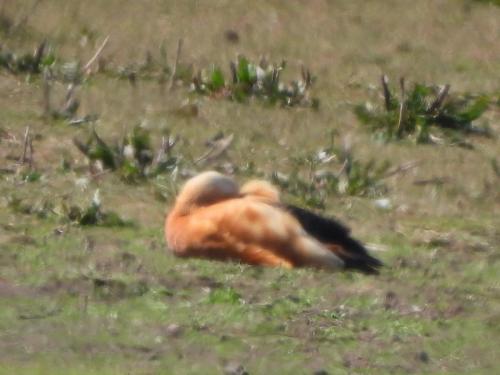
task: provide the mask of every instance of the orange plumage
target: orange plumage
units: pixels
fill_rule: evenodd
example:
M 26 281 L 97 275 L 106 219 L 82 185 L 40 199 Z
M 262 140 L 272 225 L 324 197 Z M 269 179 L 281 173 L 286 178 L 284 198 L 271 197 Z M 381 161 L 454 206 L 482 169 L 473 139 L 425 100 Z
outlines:
M 233 179 L 216 172 L 211 171 L 202 173 L 187 181 L 178 196 L 174 206 L 167 217 L 165 227 L 168 246 L 178 257 L 197 257 L 221 260 L 233 260 L 254 265 L 279 266 L 290 268 L 300 266 L 311 266 L 329 269 L 339 269 L 349 264 L 342 259 L 349 251 L 334 243 L 323 243 L 305 230 L 301 222 L 308 224 L 309 216 L 305 222 L 303 213 L 313 214 L 301 209 L 300 216 L 280 202 L 279 192 L 267 182 L 254 180 L 247 183 L 240 188 Z

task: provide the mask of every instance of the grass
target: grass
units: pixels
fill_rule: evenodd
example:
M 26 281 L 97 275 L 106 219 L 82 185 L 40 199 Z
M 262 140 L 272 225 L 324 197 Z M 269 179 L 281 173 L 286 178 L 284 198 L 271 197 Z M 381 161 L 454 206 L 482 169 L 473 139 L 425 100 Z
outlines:
M 201 70 L 192 81 L 193 90 L 200 94 L 215 97 L 226 97 L 239 102 L 248 102 L 249 97 L 255 97 L 270 105 L 280 103 L 282 107 L 303 106 L 309 106 L 317 109 L 320 101 L 316 98 L 309 98 L 309 90 L 314 80 L 309 70 L 302 66 L 300 80 L 295 80 L 288 84 L 279 81 L 286 66 L 284 59 L 280 64 L 270 64 L 263 58 L 258 64 L 252 63 L 244 56 L 239 55 L 236 62 L 230 62 L 231 73 L 232 79 L 228 81 L 219 67 L 213 66 L 208 73 Z
M 56 2 L 4 2 L 0 4 L 0 30 L 3 50 L 30 57 L 44 39 L 58 64 L 86 63 L 109 34 L 110 38 L 91 74 L 76 84 L 70 99 L 80 104 L 65 118 L 45 114 L 43 73 L 0 69 L 0 358 L 0 374 L 91 374 L 218 373 L 242 366 L 249 373 L 313 373 L 322 369 L 330 374 L 443 373 L 497 373 L 500 369 L 496 353 L 500 312 L 498 286 L 500 209 L 498 185 L 499 111 L 494 98 L 481 118 L 489 123 L 493 138 L 467 137 L 473 149 L 405 142 L 376 143 L 352 114 L 353 105 L 371 100 L 383 102 L 378 78 L 381 73 L 428 84 L 448 82 L 455 93 L 473 93 L 498 98 L 500 75 L 498 37 L 500 8 L 479 1 L 321 2 L 276 4 L 268 1 L 201 4 L 193 1 L 89 2 Z M 237 179 L 278 176 L 286 198 L 334 215 L 353 228 L 353 235 L 374 248 L 387 266 L 377 278 L 351 273 L 328 273 L 305 269 L 289 271 L 174 258 L 164 246 L 163 219 L 181 183 L 192 173 L 212 168 L 234 173 Z M 177 73 L 223 67 L 243 54 L 250 61 L 288 60 L 280 80 L 291 83 L 304 64 L 315 74 L 314 95 L 322 103 L 317 109 L 263 105 L 257 100 L 211 100 L 217 95 L 197 95 L 182 87 L 168 88 L 179 38 L 184 40 Z M 120 222 L 134 222 L 134 226 L 75 225 L 84 212 L 92 211 L 94 191 L 99 190 L 99 213 L 115 212 Z M 50 88 L 52 108 L 62 113 L 67 103 L 68 87 L 56 69 Z M 96 133 L 112 154 L 115 171 L 96 157 Z M 33 153 L 21 166 L 26 126 L 30 125 Z M 217 145 L 228 138 L 233 141 L 217 155 Z M 382 209 L 376 202 L 383 197 L 391 203 Z M 74 140 L 87 148 L 87 155 L 75 146 Z M 224 86 L 233 84 L 224 69 Z M 79 214 L 70 219 L 71 207 L 77 207 Z M 348 158 L 354 169 L 342 167 Z
M 370 127 L 378 139 L 385 141 L 398 140 L 413 137 L 416 143 L 434 143 L 438 140 L 444 142 L 439 138 L 431 133 L 436 129 L 440 129 L 442 135 L 454 140 L 458 145 L 472 147 L 470 143 L 466 143 L 462 136 L 469 134 L 477 134 L 485 136 L 491 136 L 487 128 L 478 126 L 476 122 L 487 110 L 491 99 L 485 95 L 467 95 L 448 97 L 450 86 L 446 85 L 439 88 L 417 83 L 413 84 L 412 88 L 407 94 L 404 77 L 400 79 L 401 96 L 398 100 L 391 91 L 388 84 L 388 79 L 385 75 L 381 78 L 385 105 L 385 111 L 369 102 L 355 106 L 354 111 L 360 122 Z

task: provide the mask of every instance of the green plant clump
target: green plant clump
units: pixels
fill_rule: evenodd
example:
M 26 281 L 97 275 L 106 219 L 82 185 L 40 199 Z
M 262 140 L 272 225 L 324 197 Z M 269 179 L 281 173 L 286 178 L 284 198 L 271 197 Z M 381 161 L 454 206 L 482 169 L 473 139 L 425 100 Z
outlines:
M 136 126 L 132 131 L 123 138 L 121 142 L 117 142 L 113 145 L 110 145 L 100 138 L 95 129 L 91 133 L 86 142 L 84 143 L 75 138 L 73 141 L 75 145 L 94 165 L 98 164 L 99 168 L 117 171 L 126 182 L 137 182 L 146 178 L 156 176 L 161 173 L 176 168 L 179 159 L 169 154 L 171 149 L 176 142 L 169 138 L 164 141 L 159 149 L 156 153 L 152 146 L 151 137 L 148 130 L 140 126 Z
M 466 134 L 490 135 L 489 129 L 482 127 L 475 126 L 474 121 L 481 117 L 488 108 L 490 100 L 487 95 L 473 96 L 475 95 L 448 96 L 450 86 L 438 87 L 415 83 L 410 91 L 406 92 L 404 79 L 400 79 L 401 94 L 399 99 L 391 93 L 386 76 L 382 76 L 382 82 L 384 104 L 383 108 L 370 102 L 355 106 L 354 111 L 361 123 L 368 126 L 375 133 L 377 137 L 385 141 L 399 140 L 409 138 L 414 139 L 416 143 L 430 143 L 441 140 L 434 132 L 439 131 L 439 135 L 446 137 L 451 141 L 460 145 L 467 145 L 462 137 Z
M 134 223 L 123 219 L 114 211 L 102 211 L 101 201 L 99 197 L 99 190 L 97 190 L 91 202 L 87 207 L 71 206 L 70 207 L 64 206 L 63 211 L 64 216 L 72 222 L 82 226 L 93 226 L 116 227 L 130 226 Z
M 373 158 L 366 163 L 356 158 L 350 149 L 342 149 L 332 146 L 315 154 L 300 158 L 295 158 L 294 168 L 290 174 L 286 175 L 275 171 L 271 177 L 273 182 L 297 199 L 299 204 L 317 208 L 324 208 L 326 197 L 330 194 L 354 196 L 366 196 L 371 197 L 378 196 L 386 191 L 383 180 L 391 166 L 389 161 L 377 162 Z M 325 166 L 333 162 L 338 167 L 336 171 L 332 171 Z M 306 168 L 307 172 L 302 171 Z
M 193 79 L 192 86 L 194 91 L 200 94 L 216 97 L 225 97 L 238 102 L 245 102 L 251 97 L 257 98 L 266 103 L 273 105 L 278 103 L 286 107 L 303 106 L 316 108 L 319 104 L 319 100 L 310 97 L 310 88 L 314 80 L 308 69 L 302 68 L 302 77 L 287 84 L 283 83 L 280 78 L 283 71 L 286 67 L 285 60 L 278 64 L 269 64 L 264 58 L 259 64 L 251 63 L 245 56 L 239 56 L 236 62 L 230 62 L 231 78 L 227 79 L 220 67 L 214 66 L 208 71 L 200 71 Z
M 33 74 L 38 74 L 42 73 L 45 67 L 49 67 L 54 65 L 56 58 L 52 51 L 50 51 L 46 42 L 42 41 L 38 46 L 33 53 L 16 53 L 0 46 L 0 68 L 5 69 L 14 74 L 20 74 L 24 73 Z
M 121 227 L 132 226 L 135 224 L 131 221 L 122 219 L 115 211 L 103 211 L 98 189 L 96 191 L 89 205 L 82 206 L 68 203 L 66 198 L 60 199 L 45 198 L 36 200 L 31 202 L 21 199 L 15 196 L 10 196 L 7 200 L 8 206 L 13 212 L 28 215 L 33 215 L 41 219 L 55 219 L 65 224 L 85 226 Z

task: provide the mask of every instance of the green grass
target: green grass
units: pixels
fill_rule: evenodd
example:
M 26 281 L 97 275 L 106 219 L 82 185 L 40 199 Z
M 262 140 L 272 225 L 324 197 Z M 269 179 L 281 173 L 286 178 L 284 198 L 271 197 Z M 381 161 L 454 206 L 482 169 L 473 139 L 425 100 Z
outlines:
M 285 271 L 199 261 L 180 262 L 150 243 L 161 242 L 161 231 L 122 229 L 112 231 L 116 239 L 109 244 L 108 229 L 83 230 L 75 228 L 60 236 L 49 236 L 51 225 L 41 221 L 41 227 L 27 226 L 26 235 L 33 238 L 34 246 L 9 244 L 2 250 L 4 259 L 15 259 L 16 271 L 2 273 L 7 280 L 16 280 L 16 295 L 2 297 L 4 305 L 0 318 L 4 356 L 16 371 L 23 371 L 24 365 L 14 365 L 29 353 L 36 353 L 36 361 L 24 371 L 57 371 L 60 356 L 72 361 L 70 368 L 75 372 L 118 373 L 131 364 L 138 373 L 182 368 L 187 373 L 201 371 L 204 365 L 191 364 L 190 356 L 201 356 L 215 373 L 223 361 L 238 359 L 253 373 L 271 368 L 295 371 L 306 366 L 319 366 L 340 374 L 337 363 L 352 362 L 365 364 L 358 370 L 381 373 L 417 366 L 422 370 L 442 367 L 453 373 L 465 368 L 471 371 L 481 370 L 481 365 L 494 366 L 494 349 L 486 338 L 495 339 L 499 305 L 495 290 L 483 287 L 498 280 L 497 269 L 499 260 L 494 252 L 487 252 L 489 259 L 469 261 L 470 255 L 459 256 L 450 249 L 433 250 L 423 247 L 412 247 L 393 240 L 385 241 L 392 249 L 385 260 L 389 266 L 378 279 L 355 274 L 331 274 L 307 270 Z M 97 246 L 90 248 L 81 244 L 90 235 Z M 264 359 L 252 360 L 261 350 L 271 350 Z M 171 323 L 180 326 L 180 334 L 168 333 Z M 487 362 L 469 363 L 469 355 L 476 356 Z M 430 358 L 429 363 L 417 359 L 422 351 Z M 379 352 L 375 357 L 372 352 L 374 344 Z M 389 293 L 395 296 L 389 303 Z M 107 280 L 98 284 L 94 280 Z
M 173 67 L 178 37 L 185 39 L 180 64 L 195 71 L 214 65 L 226 72 L 238 54 L 257 62 L 263 54 L 271 61 L 288 61 L 281 81 L 292 82 L 303 63 L 317 78 L 310 91 L 321 103 L 317 111 L 309 108 L 270 106 L 251 100 L 240 103 L 196 95 L 181 86 L 171 90 L 149 71 L 140 71 L 134 84 L 106 71 L 92 75 L 74 93 L 80 104 L 75 117 L 97 114 L 99 121 L 78 126 L 42 114 L 43 81 L 37 75 L 0 70 L 0 330 L 0 374 L 199 374 L 220 374 L 229 363 L 241 364 L 249 374 L 270 373 L 310 374 L 321 369 L 331 374 L 444 373 L 498 373 L 497 348 L 499 341 L 500 194 L 493 160 L 498 159 L 499 110 L 492 102 L 482 118 L 490 124 L 493 138 L 467 137 L 474 149 L 420 145 L 403 141 L 384 145 L 373 141 L 352 113 L 353 106 L 380 94 L 379 74 L 430 84 L 448 82 L 456 93 L 472 92 L 496 98 L 500 89 L 498 33 L 500 8 L 474 1 L 322 2 L 280 4 L 266 1 L 201 3 L 148 0 L 144 2 L 89 1 L 84 5 L 59 0 L 37 4 L 10 2 L 0 4 L 2 47 L 21 53 L 31 52 L 45 38 L 60 62 L 88 61 L 107 35 L 112 35 L 101 57 L 109 72 L 143 68 L 148 51 L 160 68 Z M 375 253 L 386 265 L 379 277 L 301 269 L 290 271 L 176 258 L 167 250 L 163 237 L 164 217 L 188 171 L 214 169 L 233 172 L 240 182 L 253 177 L 294 176 L 294 189 L 284 187 L 286 200 L 312 205 L 352 226 L 354 236 L 380 250 Z M 133 179 L 124 179 L 120 171 L 98 170 L 72 143 L 75 137 L 84 143 L 93 127 L 112 148 L 115 141 L 129 143 L 138 123 L 149 135 L 146 150 L 156 155 L 164 135 L 178 140 L 171 152 L 177 163 L 171 168 L 153 173 L 136 158 Z M 340 193 L 336 182 L 329 188 L 319 176 L 336 176 L 342 165 L 341 149 L 350 150 L 361 173 L 345 177 L 359 184 L 376 174 L 377 194 Z M 134 226 L 83 226 L 68 217 L 65 207 L 91 208 L 92 196 L 99 189 L 103 212 L 113 212 Z M 208 141 L 221 134 L 235 137 L 225 154 L 213 160 L 199 160 L 210 148 Z M 33 141 L 33 166 L 19 165 L 26 128 L 29 124 Z M 54 80 L 51 93 L 52 108 L 62 108 L 68 87 Z M 409 163 L 414 167 L 381 177 L 370 164 L 373 159 L 375 166 L 391 163 L 385 174 Z M 338 157 L 323 163 L 314 158 L 325 149 Z M 389 198 L 390 208 L 380 209 L 374 204 L 378 198 Z M 240 42 L 226 40 L 226 30 L 238 32 Z

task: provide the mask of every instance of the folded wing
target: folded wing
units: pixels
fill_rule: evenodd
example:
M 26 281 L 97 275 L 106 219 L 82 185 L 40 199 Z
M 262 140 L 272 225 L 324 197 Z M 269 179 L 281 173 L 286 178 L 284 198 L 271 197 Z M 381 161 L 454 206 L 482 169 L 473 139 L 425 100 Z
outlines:
M 350 236 L 350 230 L 342 224 L 331 218 L 323 217 L 311 211 L 292 205 L 285 205 L 288 212 L 295 217 L 309 235 L 315 238 L 322 243 L 343 260 L 346 268 L 358 270 L 367 273 L 375 274 L 379 272 L 379 268 L 384 264 L 380 260 L 370 255 L 367 250 L 361 243 Z

